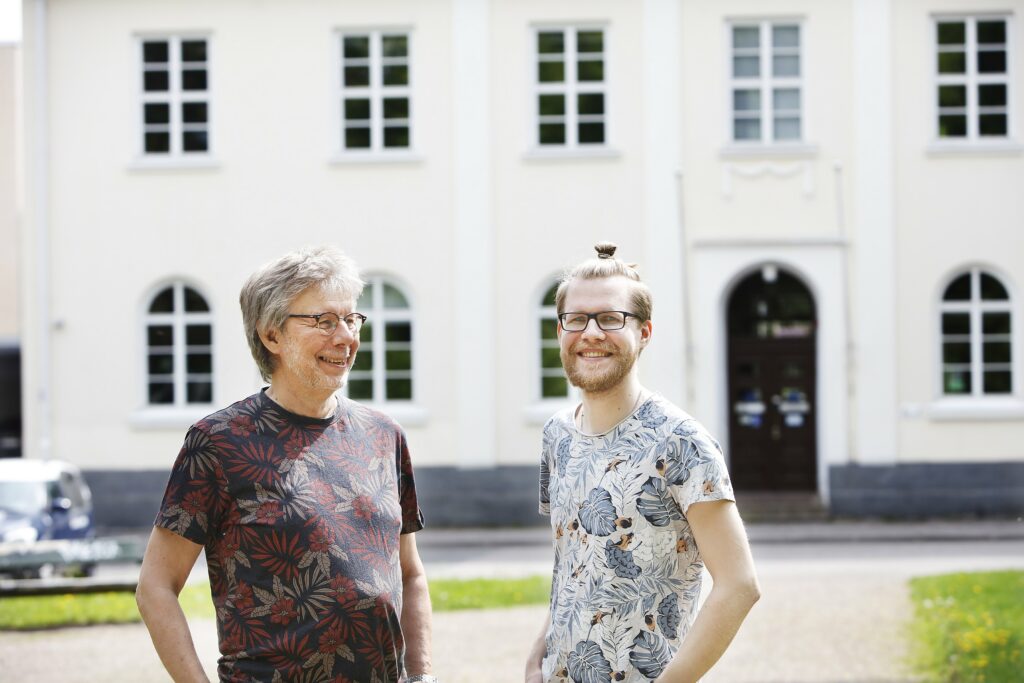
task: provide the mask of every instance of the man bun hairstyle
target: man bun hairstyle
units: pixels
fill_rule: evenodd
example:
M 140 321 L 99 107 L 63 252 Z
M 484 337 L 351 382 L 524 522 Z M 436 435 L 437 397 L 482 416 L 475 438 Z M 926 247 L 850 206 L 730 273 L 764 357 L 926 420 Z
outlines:
M 555 299 L 557 313 L 562 314 L 569 286 L 573 280 L 586 280 L 613 277 L 624 277 L 631 280 L 631 301 L 632 311 L 642 322 L 650 321 L 653 307 L 653 298 L 650 290 L 640 277 L 637 264 L 624 262 L 614 256 L 618 245 L 608 241 L 599 241 L 594 246 L 597 256 L 582 262 L 564 272 L 557 289 Z

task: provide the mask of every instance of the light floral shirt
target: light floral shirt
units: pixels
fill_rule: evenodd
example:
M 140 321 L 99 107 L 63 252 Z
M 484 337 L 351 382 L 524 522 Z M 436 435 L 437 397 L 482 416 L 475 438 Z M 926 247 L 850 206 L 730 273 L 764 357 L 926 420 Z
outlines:
M 608 434 L 588 437 L 575 427 L 573 408 L 559 412 L 545 424 L 541 465 L 540 512 L 550 515 L 554 538 L 555 561 L 551 597 L 551 625 L 546 635 L 546 654 L 542 667 L 545 681 L 573 681 L 577 683 L 645 682 L 656 678 L 668 663 L 694 620 L 704 565 L 685 514 L 691 504 L 734 497 L 721 449 L 701 424 L 660 396 L 652 396 Z

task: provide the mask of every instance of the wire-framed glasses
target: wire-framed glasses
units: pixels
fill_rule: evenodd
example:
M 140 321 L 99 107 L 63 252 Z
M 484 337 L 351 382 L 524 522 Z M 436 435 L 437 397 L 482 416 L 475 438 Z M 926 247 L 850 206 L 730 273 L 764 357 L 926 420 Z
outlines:
M 354 312 L 342 317 L 332 312 L 325 312 L 317 314 L 289 314 L 288 318 L 302 318 L 314 320 L 313 326 L 326 335 L 330 335 L 334 333 L 343 320 L 349 331 L 353 334 L 358 334 L 362 326 L 367 321 L 367 316 L 358 312 Z
M 625 326 L 628 317 L 640 318 L 636 315 L 625 311 L 603 311 L 594 313 L 576 312 L 567 312 L 559 314 L 558 318 L 563 330 L 569 332 L 579 332 L 584 331 L 592 319 L 596 321 L 598 327 L 603 331 L 613 331 L 621 329 Z

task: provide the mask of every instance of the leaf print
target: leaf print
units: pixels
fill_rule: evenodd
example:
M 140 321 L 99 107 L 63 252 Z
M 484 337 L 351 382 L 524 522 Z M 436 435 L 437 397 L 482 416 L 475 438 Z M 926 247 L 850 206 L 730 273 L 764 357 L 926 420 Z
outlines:
M 570 455 L 572 438 L 567 436 L 559 441 L 556 451 L 556 458 L 557 472 L 563 475 L 566 471 L 566 463 Z
M 617 514 L 612 502 L 609 492 L 602 488 L 594 488 L 580 507 L 579 514 L 580 522 L 588 533 L 606 537 L 615 530 Z
M 680 615 L 677 595 L 673 593 L 666 596 L 661 602 L 658 607 L 658 611 L 657 624 L 666 638 L 674 640 L 678 634 L 678 628 L 680 624 Z
M 660 675 L 671 659 L 671 653 L 664 638 L 657 634 L 642 630 L 633 640 L 633 648 L 630 654 L 630 661 L 642 675 L 652 679 Z
M 674 501 L 668 493 L 664 480 L 659 477 L 649 477 L 647 481 L 642 487 L 642 493 L 636 500 L 637 511 L 651 524 L 658 527 L 664 527 L 669 525 L 674 521 L 682 518 Z
M 600 647 L 597 643 L 588 640 L 579 642 L 568 657 L 568 667 L 569 675 L 575 683 L 607 683 L 612 673 L 611 667 L 604 656 Z
M 665 423 L 667 418 L 658 406 L 656 402 L 649 400 L 640 407 L 636 414 L 637 419 L 641 422 L 643 427 L 647 429 L 655 429 Z
M 624 578 L 634 579 L 639 576 L 642 570 L 633 560 L 633 552 L 626 550 L 634 534 L 624 534 L 618 542 L 610 539 L 606 542 L 605 551 L 608 564 L 614 571 L 615 575 Z

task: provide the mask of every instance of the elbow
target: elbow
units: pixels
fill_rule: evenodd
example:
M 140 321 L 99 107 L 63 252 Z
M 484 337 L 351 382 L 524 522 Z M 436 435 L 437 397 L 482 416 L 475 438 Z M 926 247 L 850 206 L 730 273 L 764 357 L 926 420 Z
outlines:
M 756 577 L 752 576 L 748 580 L 744 582 L 741 592 L 747 604 L 748 610 L 761 599 L 761 591 L 759 583 Z

